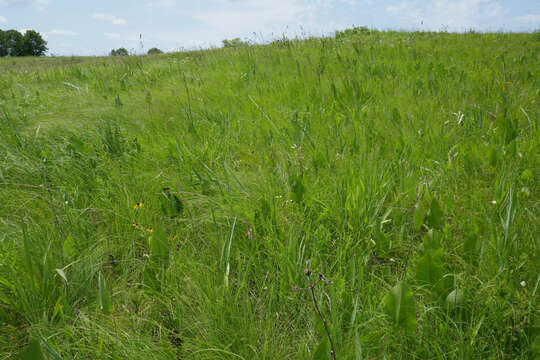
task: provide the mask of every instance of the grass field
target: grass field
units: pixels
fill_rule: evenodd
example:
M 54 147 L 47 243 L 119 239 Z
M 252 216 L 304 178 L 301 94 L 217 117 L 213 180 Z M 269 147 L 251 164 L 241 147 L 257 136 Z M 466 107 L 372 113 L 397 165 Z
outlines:
M 540 211 L 538 178 L 540 167 L 540 34 L 515 34 L 368 32 L 333 38 L 276 41 L 271 44 L 170 54 L 152 57 L 0 59 L 0 359 L 329 359 L 331 337 L 338 359 L 537 359 L 540 354 Z M 316 309 L 326 318 L 328 334 Z

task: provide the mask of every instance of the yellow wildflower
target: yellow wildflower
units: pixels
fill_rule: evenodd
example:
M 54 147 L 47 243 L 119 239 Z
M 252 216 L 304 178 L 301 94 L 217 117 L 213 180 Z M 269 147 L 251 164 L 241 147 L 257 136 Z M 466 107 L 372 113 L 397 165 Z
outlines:
M 155 230 L 151 227 L 146 229 L 148 230 L 147 231 L 151 233 L 155 232 L 153 231 Z
M 144 203 L 143 205 L 143 202 L 137 202 L 133 207 L 133 209 L 137 209 L 143 207 Z

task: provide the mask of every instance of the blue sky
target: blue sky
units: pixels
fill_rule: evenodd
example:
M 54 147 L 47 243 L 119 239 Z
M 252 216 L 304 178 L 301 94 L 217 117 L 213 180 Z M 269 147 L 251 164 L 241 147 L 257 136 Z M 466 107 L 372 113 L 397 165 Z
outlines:
M 540 0 L 534 0 L 289 0 L 141 0 L 137 1 L 119 0 L 68 1 L 64 0 L 0 0 L 0 29 L 35 30 L 43 34 L 48 42 L 49 54 L 66 55 L 105 55 L 113 48 L 124 47 L 131 51 L 140 52 L 155 46 L 168 51 L 221 45 L 221 40 L 237 37 L 261 42 L 284 36 L 321 35 L 356 25 L 382 29 L 463 31 L 473 29 L 480 31 L 529 31 L 540 29 Z M 141 33 L 143 41 L 143 49 L 138 38 Z

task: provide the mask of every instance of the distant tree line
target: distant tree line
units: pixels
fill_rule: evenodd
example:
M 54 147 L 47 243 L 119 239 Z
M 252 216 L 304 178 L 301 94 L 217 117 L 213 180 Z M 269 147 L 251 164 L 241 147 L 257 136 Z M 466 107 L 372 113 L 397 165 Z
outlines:
M 48 49 L 47 46 L 47 42 L 42 38 L 41 34 L 33 30 L 27 30 L 24 35 L 16 30 L 9 30 L 5 31 L 0 29 L 0 57 L 11 56 L 43 56 Z
M 128 56 L 129 54 L 128 50 L 127 49 L 122 47 L 123 48 L 114 49 L 110 51 L 109 56 Z
M 373 31 L 368 28 L 364 26 L 359 26 L 361 27 L 356 27 L 348 29 L 346 29 L 342 31 L 336 31 L 335 34 L 335 38 L 339 40 L 340 39 L 345 39 L 357 36 L 368 35 L 372 33 Z
M 109 56 L 129 56 L 129 53 L 127 49 L 123 47 L 120 48 L 111 50 L 109 54 Z M 164 52 L 159 49 L 154 47 L 154 48 L 149 49 L 147 53 L 149 55 L 155 55 L 164 54 L 162 53 Z
M 231 40 L 224 39 L 226 40 L 222 40 L 223 47 L 226 48 L 233 48 L 244 47 L 249 46 L 249 42 L 245 41 L 243 41 L 239 38 L 235 38 Z
M 158 48 L 154 48 L 156 47 L 149 49 L 147 54 L 150 55 L 156 55 L 163 54 L 163 51 Z

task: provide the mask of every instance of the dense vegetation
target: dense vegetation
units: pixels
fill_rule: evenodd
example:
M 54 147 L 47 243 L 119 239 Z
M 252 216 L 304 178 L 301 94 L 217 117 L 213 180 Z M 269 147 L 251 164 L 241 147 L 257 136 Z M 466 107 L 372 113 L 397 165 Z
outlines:
M 539 146 L 540 39 L 537 34 L 463 34 L 354 31 L 334 39 L 281 40 L 265 46 L 241 46 L 160 56 L 83 59 L 45 59 L 41 62 L 0 60 L 0 359 L 12 358 L 23 350 L 23 358 L 78 359 L 328 359 L 329 342 L 315 305 L 326 319 L 338 359 L 534 359 L 540 349 L 539 283 L 540 279 Z M 314 284 L 315 303 L 308 285 Z

